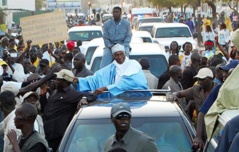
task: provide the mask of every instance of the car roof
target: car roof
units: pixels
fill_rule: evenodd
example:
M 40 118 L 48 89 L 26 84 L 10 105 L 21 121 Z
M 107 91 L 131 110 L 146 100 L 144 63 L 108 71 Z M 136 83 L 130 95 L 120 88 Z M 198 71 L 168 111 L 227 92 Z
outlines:
M 148 37 L 152 38 L 151 34 L 147 31 L 132 31 L 133 36 L 140 37 Z
M 219 121 L 224 125 L 230 120 L 236 116 L 239 115 L 239 109 L 231 110 L 230 109 L 223 112 L 223 113 L 219 115 Z
M 103 38 L 94 38 L 94 39 L 90 41 L 87 45 L 87 47 L 93 46 L 97 46 L 105 44 L 104 43 L 104 42 Z
M 102 27 L 100 26 L 76 26 L 71 28 L 68 30 L 68 34 L 69 32 L 84 31 L 101 31 L 102 33 Z
M 162 19 L 163 21 L 163 18 L 161 17 L 144 17 L 142 18 L 138 18 L 138 20 L 145 20 L 158 19 Z
M 132 117 L 156 117 L 160 116 L 175 117 L 179 117 L 180 115 L 179 109 L 177 107 L 176 103 L 166 101 L 166 96 L 153 96 L 150 98 L 145 98 L 139 99 L 141 98 L 136 97 L 136 100 L 133 96 L 131 99 L 125 98 L 128 100 L 126 100 L 116 97 L 105 99 L 107 100 L 96 101 L 90 104 L 81 108 L 77 115 L 78 119 L 90 119 L 105 118 L 109 118 L 110 116 L 111 107 L 115 104 L 121 102 L 126 102 L 130 105 L 132 114 Z M 98 111 L 97 115 L 94 113 Z M 158 97 L 160 98 L 158 99 L 154 99 Z
M 159 28 L 172 27 L 189 27 L 185 24 L 181 23 L 159 23 L 154 25 L 155 28 Z
M 131 43 L 130 45 L 132 49 L 131 50 L 129 55 L 151 55 L 156 54 L 154 55 L 160 54 L 165 55 L 163 56 L 167 57 L 167 55 L 165 51 L 156 43 Z M 96 57 L 103 56 L 103 53 L 104 49 L 103 51 L 104 46 L 100 45 L 102 46 L 99 46 L 96 50 L 93 55 L 91 63 L 92 61 L 93 63 L 93 59 Z M 146 50 L 148 51 L 145 51 Z
M 113 14 L 103 14 L 103 16 L 113 16 Z
M 142 23 L 138 26 L 140 27 L 147 26 L 153 26 L 159 24 L 163 24 L 161 23 L 155 22 L 152 22 L 148 23 Z M 165 23 L 164 22 L 164 24 L 165 24 Z

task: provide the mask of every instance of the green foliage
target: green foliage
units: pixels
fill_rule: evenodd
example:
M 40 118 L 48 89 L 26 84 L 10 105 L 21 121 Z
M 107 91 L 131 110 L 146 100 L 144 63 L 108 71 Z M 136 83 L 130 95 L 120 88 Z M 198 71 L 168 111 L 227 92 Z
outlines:
M 166 7 L 168 8 L 173 7 L 179 7 L 190 4 L 196 3 L 197 0 L 147 0 L 150 2 L 155 6 Z
M 35 0 L 35 6 L 36 10 L 41 10 L 43 6 L 43 1 L 45 0 Z

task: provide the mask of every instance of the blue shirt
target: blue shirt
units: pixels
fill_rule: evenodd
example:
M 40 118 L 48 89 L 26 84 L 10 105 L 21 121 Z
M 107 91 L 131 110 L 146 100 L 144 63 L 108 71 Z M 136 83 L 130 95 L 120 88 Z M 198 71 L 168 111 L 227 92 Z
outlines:
M 118 43 L 125 46 L 129 48 L 129 44 L 131 40 L 132 34 L 129 22 L 123 19 L 116 23 L 113 18 L 104 23 L 103 30 L 103 37 L 105 46 L 109 48 L 110 47 Z
M 215 78 L 214 78 L 213 82 L 219 85 L 222 85 L 222 83 L 219 79 Z
M 128 90 L 148 90 L 148 88 L 147 81 L 143 72 L 141 69 L 136 73 L 132 75 L 128 76 L 122 76 L 122 78 L 119 82 L 115 83 L 116 70 L 116 66 L 112 63 L 111 64 L 99 70 L 92 76 L 88 76 L 84 78 L 78 78 L 77 90 L 81 91 L 82 92 L 90 91 L 94 91 L 99 88 L 106 87 L 109 91 L 109 92 L 115 96 L 116 96 Z
M 203 104 L 200 109 L 200 112 L 203 112 L 201 113 L 206 114 L 210 108 L 217 98 L 219 91 L 222 85 L 219 85 L 215 87 L 209 95 L 206 100 Z

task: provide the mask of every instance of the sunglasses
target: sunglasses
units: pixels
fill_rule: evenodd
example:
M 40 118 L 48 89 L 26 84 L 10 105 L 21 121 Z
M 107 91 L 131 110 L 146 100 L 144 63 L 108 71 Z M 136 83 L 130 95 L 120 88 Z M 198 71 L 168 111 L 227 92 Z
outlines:
M 119 120 L 120 119 L 130 119 L 131 117 L 132 116 L 126 113 L 123 113 L 118 115 L 114 118 L 117 119 Z

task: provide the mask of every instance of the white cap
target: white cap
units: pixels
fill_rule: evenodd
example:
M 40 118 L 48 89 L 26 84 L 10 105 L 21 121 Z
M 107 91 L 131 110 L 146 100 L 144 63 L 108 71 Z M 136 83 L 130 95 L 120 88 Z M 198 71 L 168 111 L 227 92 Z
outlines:
M 205 79 L 207 77 L 213 78 L 213 73 L 211 69 L 207 68 L 203 68 L 199 70 L 198 73 L 194 78 Z
M 112 54 L 117 53 L 115 52 L 121 51 L 125 52 L 125 47 L 124 46 L 120 44 L 117 44 L 113 46 L 111 50 L 112 50 Z

